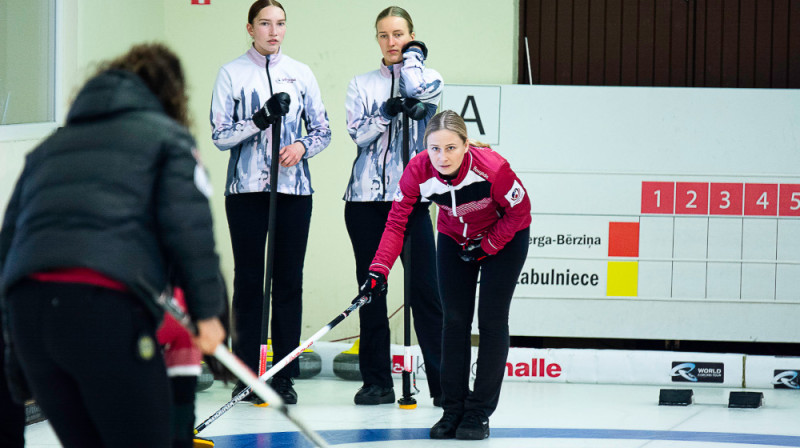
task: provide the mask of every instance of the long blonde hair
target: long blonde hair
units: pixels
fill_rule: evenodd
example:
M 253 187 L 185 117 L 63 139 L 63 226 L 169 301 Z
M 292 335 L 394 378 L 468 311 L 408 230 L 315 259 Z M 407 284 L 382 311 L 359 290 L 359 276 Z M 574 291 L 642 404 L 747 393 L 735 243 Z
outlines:
M 488 144 L 475 140 L 469 138 L 467 134 L 467 128 L 462 116 L 451 110 L 445 110 L 433 116 L 426 128 L 423 141 L 424 146 L 427 147 L 427 137 L 432 133 L 441 130 L 448 130 L 458 135 L 465 144 L 477 147 L 490 147 Z

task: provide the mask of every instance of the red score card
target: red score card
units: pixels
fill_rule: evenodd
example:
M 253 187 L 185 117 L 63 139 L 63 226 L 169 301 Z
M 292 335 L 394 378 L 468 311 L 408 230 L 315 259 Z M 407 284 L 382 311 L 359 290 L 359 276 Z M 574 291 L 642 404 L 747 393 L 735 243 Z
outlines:
M 641 213 L 646 214 L 670 214 L 674 213 L 674 192 L 675 184 L 672 182 L 642 182 L 641 193 Z
M 747 183 L 745 187 L 744 214 L 752 216 L 776 216 L 778 208 L 777 206 L 778 200 L 778 188 L 777 184 L 751 184 Z
M 800 216 L 800 185 L 796 184 L 780 184 L 779 188 L 780 192 L 779 215 L 782 216 Z
M 743 211 L 743 194 L 744 184 L 738 183 L 710 183 L 711 192 L 710 197 L 710 215 L 736 215 L 741 216 Z
M 679 182 L 676 185 L 676 197 L 675 214 L 707 215 L 709 210 L 709 203 L 708 199 L 709 183 Z

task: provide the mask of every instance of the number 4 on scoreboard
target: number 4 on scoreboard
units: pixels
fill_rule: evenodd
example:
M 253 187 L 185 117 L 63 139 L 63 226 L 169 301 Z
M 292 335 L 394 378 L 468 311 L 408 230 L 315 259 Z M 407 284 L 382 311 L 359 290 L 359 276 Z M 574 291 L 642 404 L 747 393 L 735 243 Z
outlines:
M 778 193 L 778 184 L 751 184 L 747 183 L 745 187 L 744 214 L 751 216 L 776 216 L 778 209 L 777 205 Z

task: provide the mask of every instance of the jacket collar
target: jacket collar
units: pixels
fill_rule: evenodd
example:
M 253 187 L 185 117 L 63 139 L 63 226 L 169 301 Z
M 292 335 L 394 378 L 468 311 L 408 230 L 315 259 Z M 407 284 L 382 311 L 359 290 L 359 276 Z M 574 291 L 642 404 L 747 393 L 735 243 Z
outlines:
M 254 45 L 251 45 L 246 54 L 251 61 L 260 67 L 265 67 L 266 63 L 266 57 L 258 52 L 254 47 Z M 273 67 L 279 63 L 282 58 L 282 47 L 278 47 L 280 48 L 276 54 L 270 55 L 270 59 L 269 63 L 270 67 Z
M 434 171 L 438 179 L 444 183 L 448 183 L 454 186 L 460 184 L 464 180 L 468 173 L 472 169 L 473 163 L 473 159 L 472 154 L 475 149 L 476 148 L 468 144 L 468 150 L 463 159 L 461 165 L 457 174 L 455 178 L 451 179 L 444 179 L 439 171 L 434 168 Z
M 400 76 L 403 65 L 402 63 L 392 64 L 394 65 L 386 66 L 381 59 L 380 67 L 380 71 L 381 75 L 387 78 L 391 78 L 394 71 L 394 77 L 397 78 Z

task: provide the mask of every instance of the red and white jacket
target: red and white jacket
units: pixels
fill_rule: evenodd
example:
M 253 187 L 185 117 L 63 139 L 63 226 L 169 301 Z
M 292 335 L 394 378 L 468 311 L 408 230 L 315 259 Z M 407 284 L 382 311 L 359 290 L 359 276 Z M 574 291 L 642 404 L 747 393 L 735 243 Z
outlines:
M 406 225 L 414 204 L 424 198 L 435 203 L 440 207 L 437 226 L 439 232 L 451 237 L 459 244 L 482 238 L 481 247 L 488 255 L 494 255 L 506 245 L 518 231 L 528 227 L 531 222 L 531 206 L 527 193 L 521 182 L 504 158 L 489 148 L 469 146 L 456 177 L 451 180 L 443 179 L 431 162 L 426 151 L 421 152 L 411 160 L 400 178 L 398 193 L 392 206 L 378 250 L 369 269 L 387 275 L 401 252 Z

